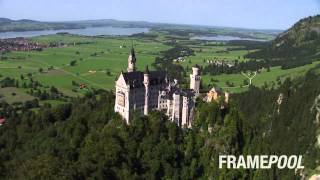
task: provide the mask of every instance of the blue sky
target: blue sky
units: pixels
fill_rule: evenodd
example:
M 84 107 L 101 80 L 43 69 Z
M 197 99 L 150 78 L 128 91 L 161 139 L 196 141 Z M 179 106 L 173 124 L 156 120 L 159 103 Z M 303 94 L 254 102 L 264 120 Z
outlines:
M 241 27 L 261 29 L 287 29 L 300 19 L 312 15 L 320 14 L 320 0 L 0 0 L 0 17 L 5 17 L 13 19 L 30 19 L 48 21 L 79 20 L 92 19 L 107 19 L 130 20 L 139 20 L 155 22 L 160 22 L 220 26 Z

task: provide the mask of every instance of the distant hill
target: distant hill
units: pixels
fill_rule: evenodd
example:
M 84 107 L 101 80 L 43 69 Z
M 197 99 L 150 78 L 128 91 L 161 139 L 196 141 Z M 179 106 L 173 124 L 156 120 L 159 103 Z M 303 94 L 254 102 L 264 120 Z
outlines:
M 5 18 L 0 18 L 0 24 L 8 23 L 12 22 L 12 20 Z
M 85 27 L 74 23 L 69 23 L 43 22 L 25 19 L 17 20 L 12 20 L 5 18 L 0 18 L 0 32 L 17 31 L 24 31 L 43 30 L 51 30 L 68 29 L 83 28 Z
M 248 57 L 255 58 L 266 58 L 272 60 L 290 60 L 291 62 L 308 63 L 315 59 L 320 58 L 320 15 L 311 17 L 305 18 L 296 23 L 293 27 L 286 31 L 282 33 L 275 39 L 265 48 L 260 51 L 255 52 L 248 55 Z
M 147 27 L 151 28 L 159 24 L 140 21 L 120 21 L 111 19 L 95 20 L 72 21 L 58 22 L 45 22 L 37 21 L 26 19 L 17 20 L 13 20 L 6 18 L 0 18 L 0 32 L 17 31 L 24 31 L 45 30 L 49 30 L 72 29 L 79 29 L 89 27 L 100 27 L 104 26 L 125 27 Z
M 279 35 L 279 37 L 274 40 L 271 47 L 273 51 L 285 57 L 288 56 L 293 56 L 302 57 L 307 56 L 320 55 L 316 53 L 318 53 L 320 49 L 320 15 L 317 16 L 309 17 L 301 20 L 297 23 L 290 29 Z
M 254 38 L 268 40 L 272 39 L 282 31 L 276 30 L 259 30 L 239 28 L 208 26 L 191 25 L 181 24 L 157 23 L 148 22 L 144 21 L 123 21 L 111 19 L 89 20 L 73 21 L 51 22 L 45 22 L 30 20 L 29 19 L 13 20 L 6 18 L 0 18 L 0 32 L 17 31 L 51 30 L 72 29 L 79 29 L 89 27 L 99 27 L 108 26 L 130 28 L 149 28 L 156 31 L 168 31 L 172 30 L 179 34 L 187 34 L 188 37 L 189 34 L 198 35 L 208 34 L 209 35 L 227 35 L 248 38 Z

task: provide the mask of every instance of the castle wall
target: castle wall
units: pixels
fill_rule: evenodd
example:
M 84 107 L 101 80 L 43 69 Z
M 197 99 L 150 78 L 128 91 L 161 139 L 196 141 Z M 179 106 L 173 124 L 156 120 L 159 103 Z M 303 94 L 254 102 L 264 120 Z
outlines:
M 182 111 L 181 126 L 184 127 L 184 126 L 188 126 L 189 118 L 189 101 L 188 97 L 183 97 L 183 102 Z
M 166 111 L 168 108 L 169 107 L 168 104 L 166 96 L 161 95 L 161 92 L 159 92 L 158 99 L 158 110 L 162 111 L 160 110 Z
M 145 95 L 145 88 L 143 87 L 139 88 L 135 88 L 130 90 L 130 97 L 132 97 L 130 103 L 131 104 L 130 107 L 131 110 L 137 111 L 141 113 L 145 112 L 144 111 L 145 97 L 144 99 Z
M 149 93 L 150 98 L 149 105 L 152 110 L 158 109 L 159 92 L 161 88 L 161 86 L 164 86 L 162 85 L 153 85 L 155 86 L 151 86 L 150 89 L 150 95 Z
M 115 108 L 115 112 L 118 112 L 125 120 L 126 118 L 127 123 L 129 123 L 129 118 L 130 112 L 129 114 L 130 107 L 129 109 L 130 95 L 130 91 L 128 87 L 120 86 L 122 85 L 117 85 L 116 88 L 116 95 Z
M 172 112 L 172 121 L 176 123 L 180 126 L 181 124 L 181 98 L 180 94 L 178 94 L 174 93 L 173 96 Z

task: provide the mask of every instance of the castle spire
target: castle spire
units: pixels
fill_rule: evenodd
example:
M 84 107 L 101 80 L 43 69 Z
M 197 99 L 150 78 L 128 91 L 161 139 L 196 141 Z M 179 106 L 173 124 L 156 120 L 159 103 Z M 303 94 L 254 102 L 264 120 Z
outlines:
M 134 57 L 135 57 L 135 51 L 133 45 L 132 45 L 130 54 Z
M 147 64 L 144 74 L 149 74 L 149 72 L 150 74 L 149 69 Z
M 127 70 L 128 72 L 132 72 L 135 71 L 136 68 L 135 67 L 136 60 L 134 46 L 133 48 L 133 43 L 131 49 L 128 59 L 128 66 Z
M 146 66 L 146 69 L 144 75 L 144 80 L 143 82 L 145 86 L 145 98 L 144 111 L 144 115 L 148 115 L 149 111 L 149 105 L 150 107 L 149 101 L 150 95 L 149 88 L 150 90 L 149 85 L 150 87 L 149 71 L 148 66 Z

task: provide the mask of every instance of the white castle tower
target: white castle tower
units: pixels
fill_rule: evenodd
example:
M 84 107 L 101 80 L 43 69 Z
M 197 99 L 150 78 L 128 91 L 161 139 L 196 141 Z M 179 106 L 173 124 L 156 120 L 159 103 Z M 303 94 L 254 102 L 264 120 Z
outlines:
M 148 66 L 146 66 L 146 69 L 144 73 L 144 78 L 143 83 L 145 87 L 145 96 L 144 111 L 144 115 L 148 115 L 149 111 L 149 86 L 150 85 L 149 74 Z
M 128 65 L 127 72 L 134 72 L 136 70 L 135 66 L 136 60 L 134 48 L 132 46 L 131 51 L 128 58 Z
M 183 98 L 182 113 L 182 122 L 181 126 L 184 127 L 184 126 L 189 127 L 189 119 L 190 115 L 189 110 L 190 109 L 189 102 L 190 101 L 189 98 L 184 96 Z
M 178 126 L 180 126 L 181 112 L 181 95 L 179 91 L 177 91 L 173 93 L 172 112 L 172 118 L 171 116 L 172 121 L 178 124 Z
M 196 96 L 200 95 L 199 94 L 200 88 L 200 82 L 201 78 L 199 70 L 200 72 L 200 70 L 198 65 L 194 65 L 196 66 L 192 67 L 192 71 L 193 71 L 191 75 L 190 73 L 190 89 L 194 91 Z

